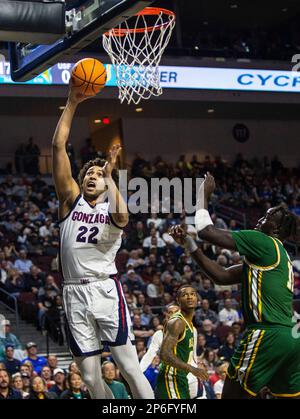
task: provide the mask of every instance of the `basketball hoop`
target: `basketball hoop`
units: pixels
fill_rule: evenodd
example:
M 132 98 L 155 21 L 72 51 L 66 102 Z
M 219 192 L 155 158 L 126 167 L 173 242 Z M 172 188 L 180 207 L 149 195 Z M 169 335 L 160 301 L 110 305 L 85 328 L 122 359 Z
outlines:
M 156 8 L 148 7 L 143 10 L 128 20 L 120 24 L 115 28 L 103 34 L 103 47 L 109 55 L 116 73 L 117 83 L 119 90 L 119 98 L 122 104 L 126 99 L 128 104 L 132 103 L 138 104 L 142 98 L 146 100 L 153 96 L 158 96 L 162 94 L 159 77 L 159 65 L 164 51 L 170 39 L 175 23 L 175 14 L 171 11 L 161 8 Z

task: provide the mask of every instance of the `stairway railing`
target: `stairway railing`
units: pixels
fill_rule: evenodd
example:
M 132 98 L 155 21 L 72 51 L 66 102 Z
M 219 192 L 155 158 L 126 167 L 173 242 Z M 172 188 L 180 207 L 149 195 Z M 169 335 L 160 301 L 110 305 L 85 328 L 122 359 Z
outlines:
M 1 288 L 0 289 L 0 295 L 4 293 L 5 297 L 4 302 L 2 298 L 0 298 L 0 303 L 6 307 L 9 311 L 15 315 L 16 329 L 16 334 L 18 338 L 19 336 L 19 318 L 18 302 L 16 297 L 10 294 L 6 291 Z M 13 299 L 14 307 L 13 309 L 9 304 L 8 305 L 5 301 L 5 299 L 6 301 L 8 296 L 12 301 Z

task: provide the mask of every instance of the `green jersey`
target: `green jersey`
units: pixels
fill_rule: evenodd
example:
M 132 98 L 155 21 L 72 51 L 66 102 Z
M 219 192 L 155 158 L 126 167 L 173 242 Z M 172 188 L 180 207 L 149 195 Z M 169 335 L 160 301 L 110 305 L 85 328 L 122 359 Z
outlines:
M 173 367 L 163 362 L 161 362 L 157 381 L 156 392 L 157 397 L 161 399 L 190 399 L 189 387 L 187 377 L 188 373 L 179 369 Z M 175 313 L 170 319 L 179 318 L 185 323 L 185 328 L 176 345 L 173 351 L 176 357 L 183 361 L 183 362 L 191 364 L 193 358 L 194 336 L 193 325 L 188 322 L 181 313 Z
M 280 241 L 261 232 L 253 230 L 244 230 L 236 232 L 232 232 L 232 236 L 235 241 L 239 253 L 245 257 L 242 276 L 242 302 L 243 314 L 246 326 L 253 325 L 257 327 L 260 323 L 262 326 L 271 325 L 293 326 L 292 319 L 293 314 L 292 310 L 293 290 L 294 281 L 291 261 L 283 245 Z

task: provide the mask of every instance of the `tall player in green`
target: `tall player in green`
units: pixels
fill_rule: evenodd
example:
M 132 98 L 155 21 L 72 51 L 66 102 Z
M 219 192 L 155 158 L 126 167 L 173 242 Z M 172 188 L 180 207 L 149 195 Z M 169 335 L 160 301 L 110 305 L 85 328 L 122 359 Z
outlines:
M 196 376 L 203 380 L 207 380 L 208 376 L 205 370 L 191 365 L 191 361 L 193 356 L 194 340 L 194 334 L 192 321 L 197 304 L 198 298 L 196 290 L 191 285 L 182 285 L 177 292 L 177 301 L 180 308 L 180 312 L 175 313 L 168 321 L 165 328 L 164 336 L 160 352 L 161 362 L 157 383 L 156 392 L 157 399 L 190 399 L 189 386 L 187 376 L 190 372 Z
M 186 235 L 184 229 L 179 226 L 172 228 L 171 234 L 175 240 L 187 247 L 201 268 L 218 284 L 225 285 L 241 283 L 243 315 L 247 329 L 240 345 L 232 357 L 223 391 L 222 398 L 235 398 L 256 397 L 264 388 L 268 388 L 274 396 L 285 398 L 300 398 L 300 338 L 294 325 L 292 305 L 294 280 L 291 261 L 282 243 L 285 239 L 292 238 L 299 242 L 299 221 L 298 217 L 286 209 L 282 204 L 268 210 L 264 217 L 259 220 L 254 230 L 244 230 L 233 232 L 216 229 L 213 225 L 206 210 L 202 209 L 196 214 L 195 221 L 199 236 L 204 240 L 219 246 L 237 251 L 244 256 L 244 263 L 225 269 L 205 256 L 192 239 Z M 208 174 L 204 183 L 204 202 L 206 209 L 208 200 L 215 187 L 214 178 Z

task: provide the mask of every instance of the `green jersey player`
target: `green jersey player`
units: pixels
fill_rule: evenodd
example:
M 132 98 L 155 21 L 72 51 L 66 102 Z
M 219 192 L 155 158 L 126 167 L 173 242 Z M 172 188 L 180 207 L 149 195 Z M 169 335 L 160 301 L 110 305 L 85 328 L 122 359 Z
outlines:
M 264 217 L 259 220 L 254 230 L 245 230 L 234 232 L 216 229 L 210 221 L 207 211 L 202 209 L 196 220 L 196 227 L 201 238 L 213 244 L 237 251 L 244 256 L 244 263 L 225 269 L 206 257 L 191 238 L 186 235 L 184 229 L 178 226 L 172 228 L 171 234 L 175 240 L 187 247 L 196 261 L 207 274 L 217 283 L 223 285 L 241 283 L 242 295 L 242 309 L 246 327 L 246 331 L 242 341 L 232 357 L 223 391 L 222 398 L 241 398 L 258 396 L 267 387 L 275 397 L 300 398 L 300 341 L 294 328 L 292 306 L 294 281 L 291 261 L 283 245 L 283 241 L 292 237 L 298 240 L 299 232 L 299 221 L 297 216 L 287 210 L 283 204 L 268 210 Z M 208 199 L 214 188 L 214 178 L 208 174 L 204 183 L 204 195 L 206 207 Z
M 168 321 L 165 326 L 164 335 L 160 353 L 161 362 L 156 389 L 156 397 L 159 399 L 190 399 L 189 385 L 187 377 L 189 372 L 203 380 L 208 380 L 207 372 L 202 368 L 197 368 L 191 365 L 192 363 L 194 344 L 194 333 L 192 321 L 198 300 L 197 291 L 191 286 L 187 284 L 180 287 L 177 293 L 177 301 L 180 308 L 180 312 L 175 313 Z

